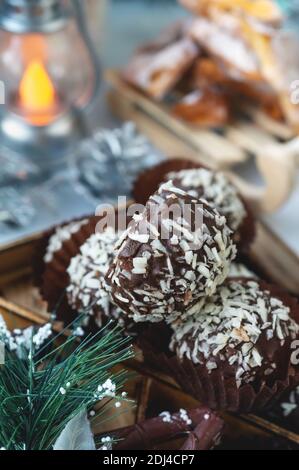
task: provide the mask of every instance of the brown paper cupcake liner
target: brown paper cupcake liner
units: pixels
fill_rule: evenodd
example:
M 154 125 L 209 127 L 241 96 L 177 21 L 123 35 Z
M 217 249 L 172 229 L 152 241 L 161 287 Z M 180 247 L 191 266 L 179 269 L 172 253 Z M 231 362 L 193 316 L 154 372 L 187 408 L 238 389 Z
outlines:
M 74 219 L 70 221 L 54 227 L 45 233 L 41 240 L 33 260 L 33 268 L 35 285 L 39 288 L 43 300 L 48 301 L 48 307 L 50 311 L 56 308 L 59 303 L 63 301 L 63 297 L 64 291 L 68 285 L 69 278 L 67 272 L 71 259 L 80 252 L 80 248 L 91 235 L 95 232 L 96 225 L 98 218 L 93 217 L 84 217 L 81 219 Z M 78 232 L 71 235 L 69 239 L 62 242 L 60 249 L 53 253 L 52 261 L 46 263 L 44 259 L 49 241 L 51 237 L 55 232 L 57 228 L 72 222 L 77 222 L 87 219 L 87 224 L 81 226 Z
M 187 423 L 180 413 L 172 414 L 169 420 L 164 420 L 161 416 L 150 419 L 143 422 L 115 432 L 113 436 L 121 441 L 116 445 L 115 450 L 154 450 L 158 448 L 160 450 L 169 450 L 173 447 L 169 443 L 182 438 L 184 443 L 180 445 L 180 450 L 209 450 L 219 443 L 223 432 L 224 424 L 222 419 L 206 407 L 200 407 L 187 412 L 188 417 L 192 421 L 192 425 Z
M 138 337 L 138 346 L 142 349 L 145 363 L 151 367 L 164 373 L 175 379 L 183 390 L 213 410 L 222 410 L 239 413 L 247 413 L 260 411 L 270 408 L 279 400 L 281 396 L 297 386 L 299 382 L 299 366 L 291 365 L 291 354 L 283 355 L 278 365 L 276 379 L 269 379 L 260 383 L 246 384 L 237 387 L 234 367 L 226 365 L 210 372 L 203 366 L 194 364 L 188 359 L 181 360 L 173 353 L 168 348 L 171 330 L 166 324 L 148 325 L 150 326 Z M 299 322 L 299 306 L 297 300 L 291 297 L 282 289 L 260 280 L 261 288 L 270 291 L 272 296 L 281 299 L 290 309 L 292 318 Z
M 70 324 L 78 314 L 69 306 L 66 295 L 66 289 L 69 284 L 69 277 L 67 271 L 72 259 L 80 253 L 80 248 L 97 230 L 97 226 L 102 217 L 100 216 L 89 216 L 78 219 L 74 219 L 53 228 L 44 234 L 36 251 L 35 259 L 33 261 L 33 266 L 35 285 L 39 288 L 41 296 L 48 304 L 48 311 L 55 311 L 58 320 L 66 324 Z M 53 253 L 52 260 L 47 263 L 43 262 L 50 237 L 55 233 L 57 228 L 72 222 L 76 222 L 86 220 L 86 224 L 82 225 L 76 233 L 71 234 L 70 238 L 62 243 L 61 248 Z M 98 327 L 91 317 L 89 328 L 96 330 Z M 116 226 L 118 213 L 116 210 Z
M 167 174 L 174 171 L 177 172 L 182 170 L 202 168 L 207 168 L 203 165 L 186 159 L 173 158 L 175 159 L 166 160 L 159 164 L 141 173 L 135 182 L 133 190 L 133 196 L 136 202 L 144 205 L 149 198 L 158 188 L 160 184 L 164 181 Z M 253 213 L 247 202 L 240 196 L 245 208 L 247 214 L 236 234 L 236 242 L 238 246 L 238 250 L 242 252 L 248 252 L 250 246 L 254 241 L 256 234 L 255 222 Z

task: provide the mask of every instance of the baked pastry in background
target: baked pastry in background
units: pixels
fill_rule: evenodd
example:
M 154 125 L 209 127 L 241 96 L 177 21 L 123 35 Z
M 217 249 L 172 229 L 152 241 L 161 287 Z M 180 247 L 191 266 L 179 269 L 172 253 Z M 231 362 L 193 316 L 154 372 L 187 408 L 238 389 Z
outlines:
M 173 114 L 183 120 L 192 124 L 204 127 L 222 127 L 230 121 L 230 107 L 228 98 L 223 92 L 215 87 L 210 86 L 206 86 L 191 92 L 185 96 L 174 105 L 172 109 Z
M 272 0 L 179 0 L 180 3 L 186 8 L 196 14 L 208 14 L 211 8 L 218 9 L 224 12 L 232 12 L 236 14 L 242 14 L 242 15 L 273 27 L 274 26 L 280 26 L 283 19 L 282 13 L 276 2 Z
M 174 87 L 184 74 L 191 66 L 198 55 L 198 47 L 192 39 L 183 33 L 183 26 L 179 24 L 172 29 L 167 31 L 157 41 L 148 44 L 138 50 L 123 72 L 124 79 L 144 91 L 152 97 L 161 100 Z
M 123 77 L 151 97 L 159 101 L 171 94 L 171 112 L 181 119 L 195 126 L 221 127 L 228 123 L 249 104 L 260 108 L 272 119 L 289 124 L 295 131 L 299 132 L 299 108 L 291 100 L 291 84 L 299 75 L 299 64 L 294 59 L 294 51 L 298 50 L 298 41 L 286 39 L 283 30 L 284 19 L 281 11 L 276 2 L 269 0 L 181 0 L 181 3 L 193 13 L 194 17 L 181 22 L 171 40 L 171 34 L 163 35 L 161 39 L 138 50 L 123 72 Z

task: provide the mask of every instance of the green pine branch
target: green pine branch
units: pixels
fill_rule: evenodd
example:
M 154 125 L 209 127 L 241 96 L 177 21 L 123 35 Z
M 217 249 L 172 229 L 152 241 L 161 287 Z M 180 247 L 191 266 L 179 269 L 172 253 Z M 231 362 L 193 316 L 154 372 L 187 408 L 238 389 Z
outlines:
M 9 342 L 6 342 L 6 351 L 5 364 L 0 367 L 0 446 L 8 450 L 50 450 L 68 422 L 82 411 L 91 409 L 96 403 L 101 402 L 102 406 L 99 412 L 101 420 L 105 421 L 105 410 L 113 406 L 112 399 L 116 398 L 120 402 L 125 399 L 122 393 L 123 387 L 128 377 L 128 373 L 124 370 L 111 374 L 111 368 L 129 358 L 133 355 L 129 339 L 124 337 L 118 327 L 107 326 L 96 334 L 88 336 L 79 343 L 77 336 L 71 335 L 64 341 L 57 345 L 57 337 L 51 338 L 41 348 L 36 345 L 35 336 L 37 331 L 33 328 L 28 347 L 23 346 L 21 351 L 10 350 Z

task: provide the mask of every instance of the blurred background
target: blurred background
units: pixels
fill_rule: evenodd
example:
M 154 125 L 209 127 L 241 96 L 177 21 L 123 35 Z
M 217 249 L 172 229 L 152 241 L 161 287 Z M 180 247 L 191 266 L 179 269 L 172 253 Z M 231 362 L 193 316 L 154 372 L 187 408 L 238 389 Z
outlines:
M 1 105 L 0 168 L 0 245 L 5 245 L 47 228 L 62 221 L 94 212 L 97 205 L 103 200 L 114 201 L 118 194 L 130 194 L 130 185 L 138 171 L 162 158 L 160 152 L 136 135 L 133 127 L 127 126 L 119 134 L 105 133 L 103 129 L 112 129 L 122 125 L 110 112 L 106 102 L 107 85 L 104 80 L 104 70 L 108 68 L 118 68 L 127 63 L 134 49 L 143 43 L 156 37 L 165 26 L 189 14 L 173 0 L 89 0 L 43 1 L 34 9 L 26 10 L 23 0 L 1 1 L 0 14 L 2 20 L 0 58 L 0 78 L 5 84 L 5 104 Z M 275 213 L 262 216 L 269 226 L 299 255 L 299 178 L 296 188 L 287 203 Z M 284 1 L 279 2 L 289 14 L 290 19 L 287 28 L 299 29 L 299 6 L 297 1 Z M 122 154 L 118 159 L 112 151 L 114 139 L 122 139 L 123 145 L 139 158 L 127 162 Z M 238 170 L 249 181 L 260 183 L 254 164 L 250 162 Z M 42 60 L 45 44 L 51 52 L 50 63 L 46 70 Z M 91 153 L 95 154 L 99 164 L 96 169 L 89 158 Z M 29 93 L 33 82 L 35 90 L 34 97 Z M 37 50 L 41 60 L 34 60 Z M 97 191 L 92 190 L 96 185 Z

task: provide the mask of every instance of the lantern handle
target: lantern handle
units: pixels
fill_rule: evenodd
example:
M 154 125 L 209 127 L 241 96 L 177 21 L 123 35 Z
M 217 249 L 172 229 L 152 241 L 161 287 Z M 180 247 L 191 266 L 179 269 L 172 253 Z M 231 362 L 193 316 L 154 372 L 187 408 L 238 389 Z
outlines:
M 84 41 L 94 67 L 94 83 L 93 92 L 88 102 L 85 107 L 86 111 L 97 98 L 99 93 L 101 82 L 101 78 L 102 74 L 100 61 L 99 59 L 92 40 L 86 20 L 85 9 L 81 0 L 71 0 L 76 18 L 77 24 Z

